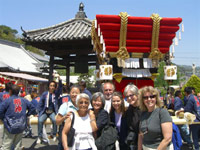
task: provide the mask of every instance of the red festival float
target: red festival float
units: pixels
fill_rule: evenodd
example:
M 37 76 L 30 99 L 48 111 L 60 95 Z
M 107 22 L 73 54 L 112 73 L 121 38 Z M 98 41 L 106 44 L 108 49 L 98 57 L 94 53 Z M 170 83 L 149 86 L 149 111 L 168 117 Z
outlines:
M 154 14 L 150 17 L 138 17 L 130 16 L 126 13 L 122 12 L 118 15 L 96 15 L 96 19 L 93 21 L 91 34 L 92 38 L 93 47 L 96 52 L 100 66 L 97 76 L 100 80 L 107 80 L 112 79 L 116 86 L 116 90 L 122 91 L 127 84 L 131 82 L 138 86 L 140 88 L 145 85 L 154 85 L 154 81 L 153 81 L 157 74 L 158 65 L 160 61 L 164 59 L 165 55 L 168 54 L 171 45 L 176 35 L 176 33 L 179 29 L 179 25 L 183 20 L 180 18 L 161 18 L 158 14 Z

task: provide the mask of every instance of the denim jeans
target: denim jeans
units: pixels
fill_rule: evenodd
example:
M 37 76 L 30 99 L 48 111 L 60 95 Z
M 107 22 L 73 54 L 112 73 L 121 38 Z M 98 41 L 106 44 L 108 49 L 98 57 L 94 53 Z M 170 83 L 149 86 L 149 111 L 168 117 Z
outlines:
M 56 122 L 55 117 L 55 113 L 53 112 L 52 114 L 48 115 L 45 113 L 41 115 L 38 119 L 38 137 L 42 139 L 42 137 L 43 125 L 47 118 L 50 118 L 51 122 L 52 120 L 53 128 L 53 135 L 56 136 L 57 130 Z
M 199 150 L 198 137 L 199 135 L 198 134 L 200 130 L 200 125 L 198 124 L 193 124 L 189 126 L 191 130 L 193 142 L 194 144 L 195 150 Z
M 184 142 L 187 142 L 187 144 L 192 144 L 192 143 L 189 130 L 187 127 L 187 125 L 178 125 L 178 127 L 180 131 L 181 136 Z

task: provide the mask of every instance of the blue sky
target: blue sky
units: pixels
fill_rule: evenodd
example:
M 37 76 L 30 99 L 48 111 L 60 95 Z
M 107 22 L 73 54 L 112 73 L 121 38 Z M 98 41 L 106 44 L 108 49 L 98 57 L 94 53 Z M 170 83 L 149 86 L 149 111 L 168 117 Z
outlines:
M 110 14 L 117 15 L 121 12 L 127 12 L 129 15 L 133 16 L 150 17 L 152 13 L 158 13 L 162 17 L 180 17 L 183 19 L 185 32 L 182 34 L 182 38 L 179 42 L 179 46 L 175 46 L 175 59 L 172 61 L 177 64 L 188 65 L 192 65 L 193 62 L 198 66 L 200 66 L 200 4 L 200 0 L 97 0 L 58 0 L 0 0 L 0 25 L 6 25 L 18 31 L 21 36 L 21 32 L 20 27 L 22 26 L 24 30 L 30 30 L 42 28 L 54 25 L 68 20 L 74 18 L 78 10 L 79 4 L 81 2 L 83 2 L 85 6 L 85 10 L 86 14 L 89 19 L 95 19 L 95 14 Z

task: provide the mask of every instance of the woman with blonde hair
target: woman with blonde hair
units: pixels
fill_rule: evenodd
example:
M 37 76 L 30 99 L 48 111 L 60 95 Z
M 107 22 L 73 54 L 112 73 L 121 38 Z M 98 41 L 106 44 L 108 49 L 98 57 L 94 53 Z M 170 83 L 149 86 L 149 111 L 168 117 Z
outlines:
M 139 132 L 138 141 L 138 150 L 172 150 L 173 148 L 173 144 L 171 143 L 172 137 L 172 121 L 171 117 L 166 109 L 162 109 L 162 104 L 160 99 L 158 90 L 150 86 L 145 86 L 144 88 L 140 89 L 139 94 L 139 107 L 142 112 L 140 120 Z
M 97 131 L 97 126 L 95 116 L 93 111 L 88 109 L 90 103 L 90 99 L 88 95 L 84 93 L 82 93 L 78 95 L 76 99 L 76 105 L 78 109 L 74 114 L 74 118 L 72 118 L 73 116 L 73 115 L 72 115 L 66 119 L 64 127 L 62 133 L 62 141 L 64 149 L 65 150 L 70 150 L 68 149 L 77 150 L 97 150 L 95 143 L 95 141 L 92 133 Z M 72 146 L 73 147 L 68 147 L 67 139 L 67 135 L 71 127 L 72 121 L 72 119 L 74 119 L 73 129 L 74 128 L 75 129 L 74 142 Z

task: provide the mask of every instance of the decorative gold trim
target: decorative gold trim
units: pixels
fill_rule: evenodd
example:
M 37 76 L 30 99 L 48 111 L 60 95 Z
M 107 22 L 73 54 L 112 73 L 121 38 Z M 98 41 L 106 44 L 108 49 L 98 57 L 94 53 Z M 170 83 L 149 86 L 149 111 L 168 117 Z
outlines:
M 152 73 L 152 76 L 150 78 L 154 81 L 159 74 L 160 73 Z
M 134 58 L 143 58 L 144 53 L 131 53 L 131 57 Z
M 145 53 L 130 53 L 131 58 L 143 58 L 143 54 Z M 112 58 L 116 58 L 117 57 L 116 52 L 109 52 L 110 57 Z
M 101 43 L 100 44 L 100 40 L 96 32 L 95 27 L 95 20 L 93 20 L 92 23 L 91 32 L 91 36 L 93 43 L 93 50 L 97 53 L 98 61 L 99 59 L 99 63 L 100 65 L 103 61 L 103 58 L 99 55 L 102 53 L 103 49 L 103 47 Z
M 151 18 L 153 21 L 152 37 L 151 48 L 151 52 L 149 56 L 149 58 L 155 59 L 159 59 L 158 60 L 162 58 L 163 58 L 163 54 L 159 51 L 158 47 L 159 37 L 160 24 L 160 20 L 163 19 L 157 14 L 153 14 L 152 13 Z
M 116 53 L 116 57 L 120 59 L 124 59 L 122 60 L 129 58 L 129 54 L 126 48 L 126 43 L 127 31 L 128 15 L 126 12 L 121 12 L 119 15 L 121 18 L 120 34 L 119 49 Z

